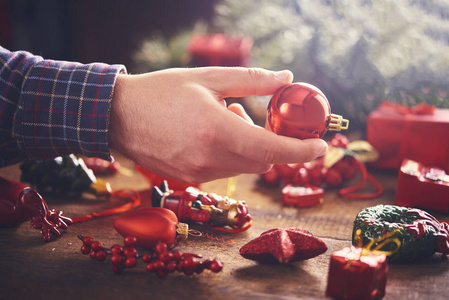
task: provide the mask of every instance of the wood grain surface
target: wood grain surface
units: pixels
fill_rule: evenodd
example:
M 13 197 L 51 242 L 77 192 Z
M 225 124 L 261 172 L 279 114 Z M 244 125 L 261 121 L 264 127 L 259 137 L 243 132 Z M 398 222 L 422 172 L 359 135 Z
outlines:
M 90 235 L 107 247 L 123 241 L 112 225 L 114 216 L 73 224 L 60 238 L 44 243 L 39 233 L 26 222 L 16 227 L 0 228 L 0 299 L 211 299 L 325 299 L 330 254 L 350 244 L 353 222 L 356 215 L 362 208 L 380 204 L 394 204 L 396 173 L 374 171 L 374 175 L 382 184 L 385 190 L 383 196 L 374 200 L 350 200 L 337 197 L 337 190 L 327 190 L 323 204 L 316 207 L 300 209 L 282 206 L 280 189 L 270 189 L 259 184 L 257 175 L 242 175 L 237 178 L 237 188 L 232 197 L 247 202 L 255 224 L 248 231 L 237 234 L 217 232 L 194 223 L 190 227 L 202 232 L 203 236 L 188 238 L 177 246 L 180 251 L 200 254 L 204 257 L 219 258 L 224 264 L 224 270 L 217 274 L 206 271 L 199 275 L 187 276 L 174 272 L 162 280 L 152 273 L 147 273 L 143 262 L 119 275 L 113 273 L 109 262 L 94 261 L 80 252 L 81 243 L 77 235 Z M 285 266 L 259 264 L 239 256 L 239 248 L 269 228 L 299 227 L 310 231 L 325 242 L 329 248 L 327 252 L 315 258 Z M 449 291 L 449 262 L 445 256 L 437 254 L 431 258 L 411 264 L 390 264 L 385 299 L 446 299 Z M 61 210 L 69 217 L 76 217 L 123 203 L 118 199 L 100 200 L 89 197 L 67 199 L 45 198 L 49 207 Z M 141 191 L 143 198 L 143 206 L 150 206 L 149 184 L 134 168 L 132 163 L 118 156 L 119 161 L 134 172 L 133 176 L 118 175 L 103 178 L 111 183 L 113 190 L 129 188 Z M 219 180 L 200 185 L 203 191 L 225 195 L 227 180 Z M 0 176 L 15 180 L 20 177 L 18 165 L 0 169 Z M 448 220 L 448 215 L 432 212 L 439 220 Z

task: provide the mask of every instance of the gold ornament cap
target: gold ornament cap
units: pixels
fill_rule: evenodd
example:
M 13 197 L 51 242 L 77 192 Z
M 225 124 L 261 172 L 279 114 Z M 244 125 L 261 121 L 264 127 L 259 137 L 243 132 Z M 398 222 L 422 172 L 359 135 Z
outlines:
M 176 232 L 183 237 L 184 240 L 186 240 L 188 236 L 189 227 L 188 224 L 184 223 L 178 223 L 177 226 Z
M 331 131 L 336 131 L 347 130 L 349 126 L 349 120 L 345 119 L 340 115 L 335 114 L 331 114 L 330 117 L 329 127 L 328 130 Z

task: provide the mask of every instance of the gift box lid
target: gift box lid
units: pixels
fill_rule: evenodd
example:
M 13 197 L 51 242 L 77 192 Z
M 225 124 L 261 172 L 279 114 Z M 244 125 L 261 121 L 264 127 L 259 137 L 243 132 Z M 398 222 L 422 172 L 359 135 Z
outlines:
M 387 258 L 385 254 L 376 254 L 366 249 L 361 248 L 351 245 L 340 250 L 336 251 L 331 254 L 331 258 L 339 261 L 340 262 L 345 264 L 350 262 L 351 266 L 366 265 L 366 266 L 376 268 L 379 264 L 383 264 Z
M 449 124 L 449 109 L 437 108 L 427 105 L 427 109 L 418 110 L 411 107 L 403 106 L 396 105 L 388 102 L 382 102 L 377 109 L 373 111 L 368 115 L 368 119 L 378 118 L 385 119 L 401 121 L 401 123 L 404 119 L 411 120 L 418 122 L 425 122 L 438 123 Z

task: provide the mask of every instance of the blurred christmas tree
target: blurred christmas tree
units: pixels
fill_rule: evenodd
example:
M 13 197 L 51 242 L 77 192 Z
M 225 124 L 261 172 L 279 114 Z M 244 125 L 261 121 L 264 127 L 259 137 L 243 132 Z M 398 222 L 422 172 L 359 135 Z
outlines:
M 341 114 L 350 119 L 352 128 L 361 129 L 365 125 L 366 115 L 384 99 L 403 104 L 412 105 L 424 102 L 443 108 L 449 108 L 448 82 L 449 78 L 449 1 L 439 0 L 399 0 L 395 1 L 381 0 L 349 0 L 345 1 L 335 0 L 223 0 L 216 5 L 216 14 L 211 23 L 201 27 L 202 32 L 222 32 L 230 36 L 248 36 L 254 40 L 252 52 L 252 65 L 275 70 L 288 69 L 294 73 L 296 81 L 304 81 L 318 86 L 327 96 L 335 113 Z M 173 42 L 171 46 L 185 51 L 188 39 L 184 39 L 185 45 Z M 169 42 L 164 42 L 167 48 L 165 53 L 172 53 Z M 191 29 L 190 36 L 198 30 Z

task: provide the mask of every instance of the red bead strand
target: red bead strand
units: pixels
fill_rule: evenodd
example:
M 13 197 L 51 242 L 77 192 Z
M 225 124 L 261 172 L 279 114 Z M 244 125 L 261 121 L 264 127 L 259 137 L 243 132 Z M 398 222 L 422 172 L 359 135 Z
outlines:
M 207 269 L 215 273 L 222 271 L 223 267 L 223 263 L 216 259 L 207 258 L 201 262 L 202 255 L 190 253 L 183 253 L 178 250 L 169 249 L 166 243 L 160 242 L 150 250 L 150 252 L 144 253 L 141 257 L 146 266 L 146 272 L 155 273 L 158 277 L 163 278 L 167 277 L 169 273 L 176 272 L 180 272 L 186 275 L 200 274 Z M 136 237 L 124 237 L 124 247 L 120 245 L 116 244 L 108 249 L 104 248 L 101 243 L 88 236 L 84 237 L 78 236 L 83 242 L 81 249 L 82 254 L 90 254 L 91 258 L 100 261 L 104 261 L 109 253 L 111 255 L 110 260 L 112 271 L 117 274 L 121 273 L 127 268 L 132 268 L 136 266 L 139 253 L 135 247 L 136 241 Z

